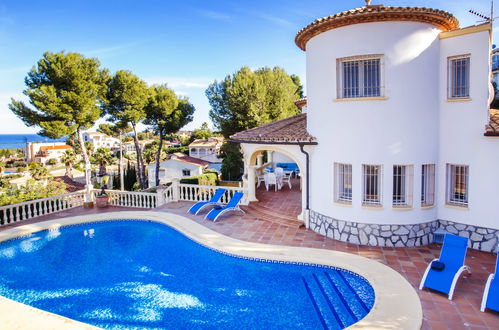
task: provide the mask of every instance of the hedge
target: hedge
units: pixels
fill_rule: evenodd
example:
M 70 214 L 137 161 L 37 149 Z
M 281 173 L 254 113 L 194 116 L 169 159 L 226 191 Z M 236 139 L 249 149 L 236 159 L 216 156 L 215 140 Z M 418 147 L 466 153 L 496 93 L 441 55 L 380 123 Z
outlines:
M 214 172 L 208 172 L 201 175 L 184 178 L 180 180 L 180 183 L 187 184 L 191 184 L 210 185 L 217 185 L 218 181 L 218 174 Z

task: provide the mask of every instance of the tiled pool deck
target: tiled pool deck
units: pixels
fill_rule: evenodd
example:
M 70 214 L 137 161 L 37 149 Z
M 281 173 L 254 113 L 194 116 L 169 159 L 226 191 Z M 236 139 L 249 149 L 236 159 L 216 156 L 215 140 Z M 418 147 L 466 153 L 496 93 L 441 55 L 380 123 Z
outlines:
M 295 184 L 291 191 L 286 187 L 277 192 L 272 191 L 266 192 L 261 187 L 258 192 L 259 203 L 248 209 L 248 213 L 244 215 L 237 213 L 228 214 L 215 223 L 203 220 L 202 216 L 186 215 L 186 210 L 193 204 L 186 202 L 170 203 L 154 210 L 174 213 L 186 216 L 196 222 L 222 234 L 238 239 L 252 242 L 329 249 L 342 251 L 366 257 L 380 262 L 396 270 L 408 280 L 418 292 L 422 303 L 424 316 L 423 329 L 499 329 L 499 314 L 491 311 L 484 313 L 479 311 L 483 290 L 488 274 L 494 270 L 496 255 L 469 249 L 466 262 L 472 269 L 473 275 L 459 280 L 453 301 L 449 301 L 446 296 L 426 289 L 422 291 L 417 290 L 421 278 L 428 262 L 439 255 L 441 246 L 434 244 L 422 247 L 406 248 L 374 247 L 362 246 L 335 241 L 299 226 L 299 222 L 291 220 L 292 216 L 298 214 L 300 209 L 300 193 Z M 110 207 L 106 209 L 88 209 L 78 208 L 20 223 L 19 225 L 64 217 L 112 211 L 132 210 L 129 208 Z M 262 212 L 253 212 L 257 205 Z M 18 224 L 4 227 L 8 228 Z

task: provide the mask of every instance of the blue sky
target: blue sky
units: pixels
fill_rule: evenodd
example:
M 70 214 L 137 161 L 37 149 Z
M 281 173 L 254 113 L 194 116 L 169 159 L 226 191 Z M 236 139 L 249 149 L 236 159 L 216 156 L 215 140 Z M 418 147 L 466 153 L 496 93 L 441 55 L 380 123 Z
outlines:
M 37 1 L 1 0 L 0 8 L 0 134 L 25 133 L 35 133 L 38 129 L 25 127 L 23 123 L 11 113 L 7 106 L 11 97 L 23 100 L 24 76 L 45 51 L 57 52 L 61 50 L 79 52 L 90 57 L 97 57 L 105 67 L 114 72 L 121 69 L 130 70 L 150 84 L 166 83 L 179 94 L 188 96 L 196 108 L 195 120 L 185 128 L 192 129 L 200 126 L 203 121 L 209 121 L 209 105 L 204 93 L 207 86 L 216 79 L 220 80 L 245 65 L 254 68 L 277 65 L 299 76 L 305 85 L 305 54 L 294 45 L 294 36 L 299 30 L 317 18 L 364 5 L 363 0 L 254 0 L 250 1 L 192 0 L 173 1 L 131 0 L 85 0 L 79 1 L 65 0 L 57 1 L 51 0 Z M 446 10 L 454 14 L 464 26 L 476 24 L 478 19 L 466 12 L 470 8 L 488 14 L 491 2 L 484 0 L 464 1 L 460 0 L 384 1 L 373 0 L 372 3 L 396 6 L 422 6 Z

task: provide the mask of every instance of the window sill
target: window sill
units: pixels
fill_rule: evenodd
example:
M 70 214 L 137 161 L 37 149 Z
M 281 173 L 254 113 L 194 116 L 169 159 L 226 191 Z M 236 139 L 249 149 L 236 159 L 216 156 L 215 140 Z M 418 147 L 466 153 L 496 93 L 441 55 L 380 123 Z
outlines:
M 448 208 L 464 210 L 469 210 L 469 206 L 468 205 L 456 204 L 451 203 L 447 203 L 443 205 Z
M 421 205 L 421 209 L 424 210 L 432 209 L 436 206 L 434 204 L 432 205 Z
M 381 205 L 366 204 L 363 204 L 362 207 L 363 209 L 376 210 L 384 210 L 383 205 L 379 204 Z
M 413 209 L 414 208 L 410 205 L 402 205 L 398 206 L 392 206 L 392 209 L 395 211 L 409 211 Z
M 449 98 L 445 101 L 450 102 L 465 102 L 470 101 L 473 99 L 469 98 Z
M 386 100 L 389 98 L 387 97 L 381 96 L 379 97 L 364 97 L 346 98 L 339 98 L 333 99 L 333 102 L 338 102 L 355 101 L 365 101 L 382 100 Z
M 346 207 L 352 207 L 352 203 L 350 202 L 343 201 L 339 200 L 336 201 L 335 200 L 333 204 L 336 205 Z

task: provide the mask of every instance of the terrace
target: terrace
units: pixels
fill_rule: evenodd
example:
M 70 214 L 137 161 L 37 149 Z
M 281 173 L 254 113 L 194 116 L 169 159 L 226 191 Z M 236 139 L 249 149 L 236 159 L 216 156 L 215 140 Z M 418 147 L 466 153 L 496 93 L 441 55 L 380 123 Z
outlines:
M 215 223 L 204 220 L 202 215 L 195 216 L 186 214 L 187 209 L 193 204 L 196 189 L 190 185 L 180 185 L 178 194 L 170 189 L 154 194 L 112 192 L 114 206 L 100 209 L 96 208 L 86 209 L 80 206 L 81 193 L 68 194 L 62 202 L 41 202 L 46 206 L 37 207 L 38 211 L 46 208 L 47 214 L 20 221 L 13 221 L 0 227 L 0 230 L 33 223 L 73 216 L 110 212 L 130 211 L 132 204 L 135 210 L 144 211 L 150 210 L 181 215 L 221 234 L 244 241 L 268 244 L 294 246 L 334 250 L 350 253 L 375 260 L 388 266 L 400 273 L 418 292 L 423 308 L 423 329 L 499 329 L 499 314 L 489 311 L 482 314 L 479 310 L 484 284 L 489 273 L 493 271 L 495 263 L 495 254 L 469 249 L 467 256 L 467 264 L 473 269 L 473 275 L 459 281 L 453 301 L 448 301 L 447 296 L 425 289 L 421 292 L 417 289 L 427 263 L 439 255 L 441 246 L 433 243 L 427 246 L 407 248 L 377 247 L 363 246 L 336 241 L 306 229 L 296 217 L 301 211 L 301 194 L 298 182 L 294 181 L 292 190 L 286 187 L 279 191 L 265 191 L 263 185 L 255 192 L 259 201 L 242 207 L 246 212 L 245 216 L 238 213 L 228 213 Z M 17 211 L 7 211 L 3 206 L 3 220 L 8 213 L 22 217 L 23 211 L 18 207 Z M 52 213 L 48 212 L 51 207 L 54 212 L 54 205 L 59 205 L 62 210 Z M 64 205 L 72 206 L 71 202 L 75 206 L 64 208 Z

